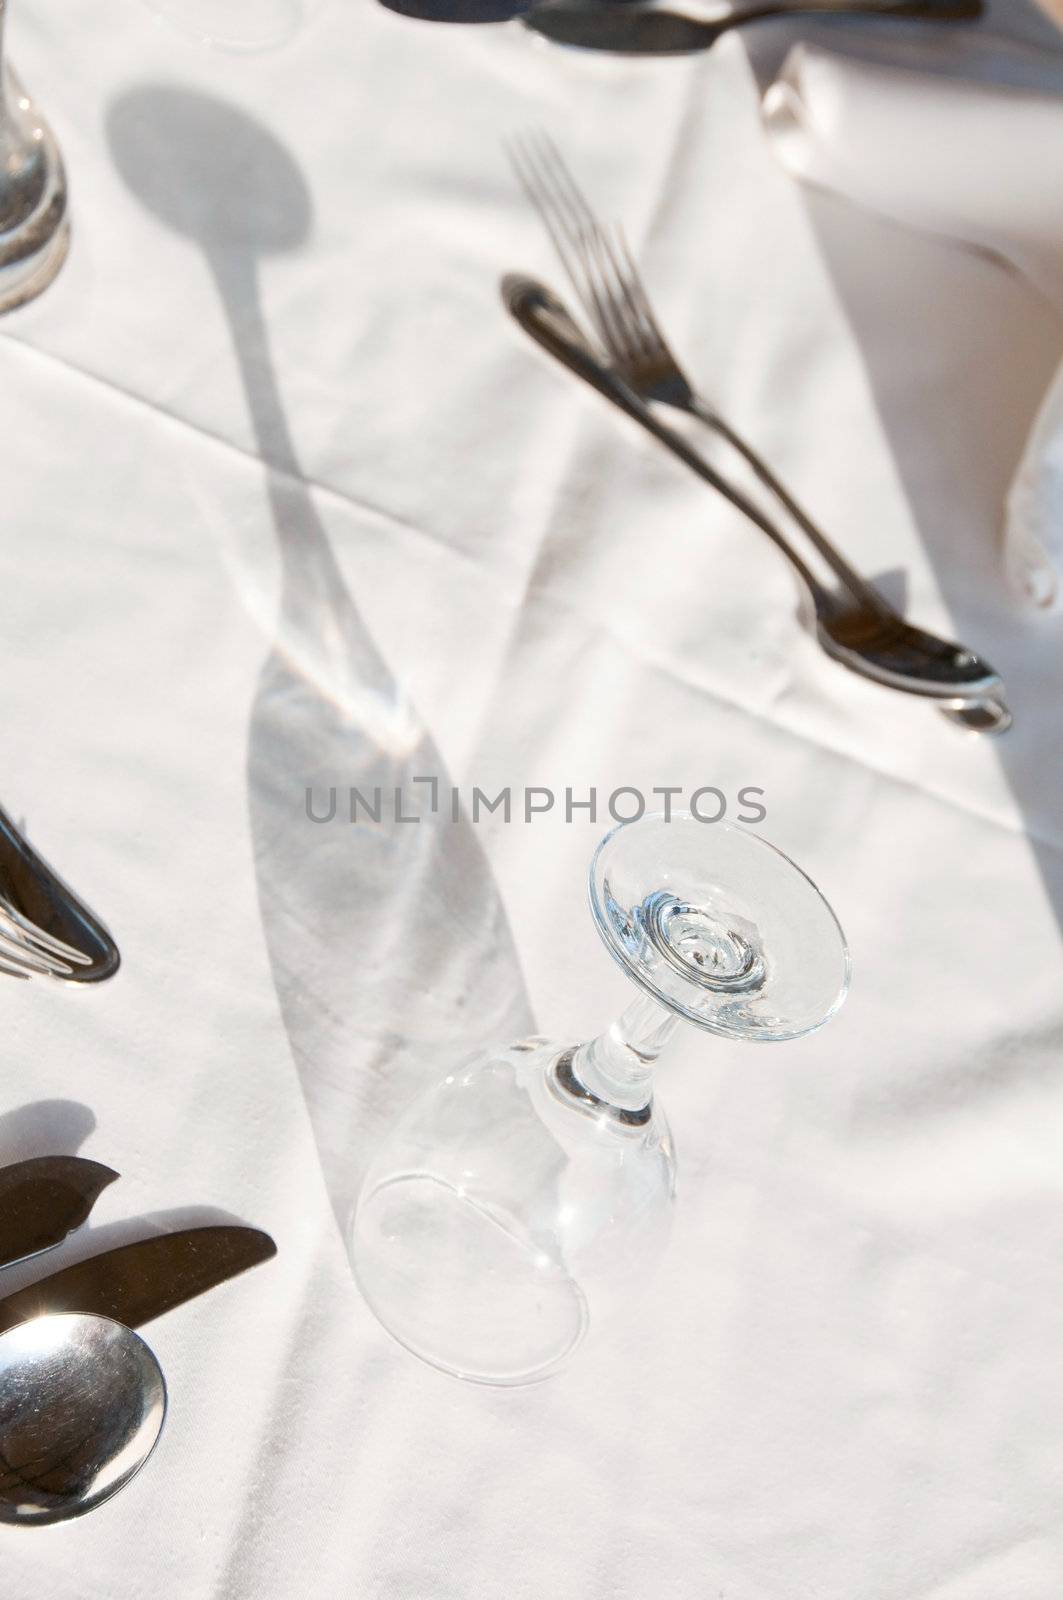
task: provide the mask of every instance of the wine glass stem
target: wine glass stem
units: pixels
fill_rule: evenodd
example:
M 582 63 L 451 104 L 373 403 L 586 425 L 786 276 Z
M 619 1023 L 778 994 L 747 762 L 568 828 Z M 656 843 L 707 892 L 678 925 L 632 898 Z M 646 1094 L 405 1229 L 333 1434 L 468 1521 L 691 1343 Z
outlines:
M 652 1097 L 653 1065 L 679 1021 L 676 1015 L 648 996 L 640 995 L 605 1032 L 577 1048 L 572 1059 L 572 1070 L 579 1083 L 599 1099 L 625 1111 L 638 1111 L 648 1105 Z
M 4 52 L 4 42 L 6 0 L 0 0 L 0 139 L 2 139 L 2 127 L 7 115 L 6 98 L 6 74 Z

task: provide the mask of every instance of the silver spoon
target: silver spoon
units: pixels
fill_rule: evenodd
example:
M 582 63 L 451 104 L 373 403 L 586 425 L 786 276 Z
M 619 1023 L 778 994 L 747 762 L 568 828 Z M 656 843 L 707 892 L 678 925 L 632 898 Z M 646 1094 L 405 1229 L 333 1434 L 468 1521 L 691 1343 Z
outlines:
M 27 1524 L 60 1522 L 92 1510 L 127 1484 L 149 1457 L 159 1437 L 166 1413 L 166 1387 L 157 1359 L 142 1338 L 126 1326 L 103 1316 L 67 1313 L 42 1315 L 0 1334 L 0 1522 Z
M 589 49 L 646 55 L 691 53 L 711 47 L 722 34 L 736 27 L 767 18 L 809 14 L 905 17 L 933 21 L 971 20 L 983 14 L 983 0 L 798 0 L 686 8 L 650 0 L 548 0 L 523 17 L 526 26 L 555 42 Z
M 788 560 L 803 582 L 813 606 L 817 636 L 824 651 L 852 671 L 888 687 L 930 699 L 946 717 L 973 732 L 1003 732 L 1012 718 L 1004 701 L 1002 680 L 990 665 L 970 651 L 909 624 L 870 588 L 865 594 L 830 589 L 820 582 L 780 528 L 694 449 L 684 437 L 666 424 L 614 369 L 605 364 L 555 293 L 527 274 L 507 274 L 501 285 L 504 304 L 517 323 L 546 351 L 638 423 L 764 532 Z

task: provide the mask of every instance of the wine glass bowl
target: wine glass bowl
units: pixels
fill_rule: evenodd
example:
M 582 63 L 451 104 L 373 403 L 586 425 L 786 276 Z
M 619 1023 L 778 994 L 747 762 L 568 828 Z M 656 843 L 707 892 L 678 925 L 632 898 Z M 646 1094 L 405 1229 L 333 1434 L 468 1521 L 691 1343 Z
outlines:
M 644 1292 L 667 1241 L 675 1193 L 676 1163 L 671 1133 L 653 1089 L 653 1064 L 682 1017 L 725 1037 L 767 1041 L 791 1038 L 819 1027 L 841 1004 L 849 978 L 849 956 L 836 918 L 811 881 L 775 848 L 738 826 L 701 823 L 686 813 L 622 824 L 601 842 L 592 860 L 589 883 L 593 917 L 609 950 L 639 987 L 637 998 L 608 1030 L 582 1045 L 532 1037 L 453 1070 L 409 1108 L 370 1164 L 349 1228 L 348 1243 L 354 1274 L 372 1311 L 402 1345 L 443 1371 L 482 1383 L 517 1386 L 548 1378 L 567 1362 L 589 1333 Z
M 624 1297 L 624 1286 L 665 1242 L 674 1183 L 674 1156 L 663 1118 L 625 1129 L 588 1114 L 573 1119 L 573 1102 L 553 1074 L 558 1045 L 535 1038 L 517 1043 L 453 1072 L 414 1104 L 376 1157 L 366 1177 L 352 1223 L 349 1245 L 357 1282 L 371 1308 L 398 1341 L 425 1361 L 457 1376 L 499 1386 L 527 1384 L 551 1376 L 571 1357 L 588 1330 L 593 1300 L 595 1320 Z M 618 1250 L 602 1249 L 603 1239 L 616 1215 L 625 1219 Z

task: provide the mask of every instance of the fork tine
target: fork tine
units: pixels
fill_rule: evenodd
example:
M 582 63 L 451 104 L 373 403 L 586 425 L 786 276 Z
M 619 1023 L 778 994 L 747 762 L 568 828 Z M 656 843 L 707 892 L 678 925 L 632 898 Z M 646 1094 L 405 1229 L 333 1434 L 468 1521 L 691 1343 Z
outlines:
M 531 136 L 515 136 L 506 142 L 507 153 L 518 180 L 541 219 L 572 287 L 586 312 L 594 321 L 596 312 L 588 300 L 588 287 L 583 281 L 572 256 L 579 247 L 578 237 L 556 194 L 551 188 L 542 164 L 542 153 Z
M 634 264 L 623 230 L 617 224 L 611 233 L 597 218 L 554 140 L 541 133 L 520 140 L 518 177 L 543 220 L 570 283 L 613 359 L 623 367 L 667 348 Z
M 639 285 L 637 280 L 633 283 L 625 266 L 631 259 L 621 225 L 615 224 L 611 237 L 603 231 L 603 248 L 607 251 L 616 281 L 629 313 L 625 325 L 628 336 L 630 354 L 636 358 L 652 355 L 657 347 L 658 341 L 652 319 L 648 325 L 644 312 L 645 295 L 639 296 Z
M 543 133 L 524 138 L 519 149 L 522 162 L 518 175 L 543 221 L 564 270 L 583 308 L 609 350 L 614 338 L 614 319 L 608 282 L 594 260 L 594 219 L 552 141 Z
M 0 970 L 9 975 L 28 977 L 32 975 L 54 975 L 52 967 L 47 961 L 33 957 L 18 939 L 13 938 L 6 930 L 0 930 Z
M 13 968 L 19 975 L 30 976 L 68 977 L 73 973 L 74 969 L 57 961 L 33 955 L 17 941 L 10 940 L 6 933 L 0 936 L 0 968 L 10 974 Z
M 632 294 L 638 303 L 644 320 L 661 350 L 668 350 L 667 342 L 654 314 L 652 306 L 632 254 L 623 228 L 618 226 L 616 232 L 618 245 L 626 267 L 625 278 Z
M 614 280 L 637 323 L 644 322 L 648 330 L 664 342 L 621 225 L 613 224 L 613 237 L 596 215 L 574 177 L 570 167 L 557 145 L 549 136 L 543 135 L 544 146 L 550 151 L 559 178 L 564 184 L 573 207 L 582 218 L 585 229 L 593 234 L 600 245 L 602 255 L 607 259 Z
M 29 919 L 5 897 L 0 894 L 0 918 L 5 918 L 16 926 L 20 939 L 43 954 L 50 954 L 77 965 L 91 965 L 92 957 L 51 934 Z
M 593 232 L 593 217 L 589 228 L 583 213 L 586 209 L 579 192 L 570 180 L 567 184 L 556 148 L 545 135 L 526 145 L 529 158 L 534 164 L 534 199 L 562 265 L 579 301 L 608 353 L 612 353 L 621 341 L 608 281 L 596 256 L 596 239 Z
M 32 973 L 57 977 L 71 976 L 75 966 L 86 963 L 84 955 L 29 923 L 0 899 L 0 969 L 9 975 L 28 976 Z
M 538 136 L 538 147 L 542 166 L 560 203 L 567 207 L 579 236 L 585 241 L 590 238 L 595 238 L 601 233 L 601 225 L 557 144 L 549 135 L 541 132 Z
M 554 191 L 574 216 L 584 256 L 585 268 L 594 302 L 599 332 L 610 351 L 622 359 L 629 351 L 632 331 L 624 314 L 622 278 L 605 228 L 595 214 L 556 143 L 546 135 L 542 135 L 540 146 L 543 160 L 551 177 Z

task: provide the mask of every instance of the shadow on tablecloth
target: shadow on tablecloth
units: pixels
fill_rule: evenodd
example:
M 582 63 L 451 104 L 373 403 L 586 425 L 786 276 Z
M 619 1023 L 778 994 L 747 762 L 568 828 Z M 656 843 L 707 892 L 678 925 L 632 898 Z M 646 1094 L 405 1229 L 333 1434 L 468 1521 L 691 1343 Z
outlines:
M 63 1099 L 49 1099 L 29 1102 L 0 1114 L 0 1166 L 48 1155 L 76 1155 L 96 1127 L 96 1117 L 89 1107 L 80 1102 Z
M 807 188 L 801 190 L 822 260 L 833 282 L 858 347 L 902 486 L 954 627 L 953 632 L 993 662 L 1004 678 L 1016 723 L 992 747 L 1017 804 L 1056 921 L 1063 932 L 1063 751 L 1059 708 L 1063 703 L 1063 619 L 1039 615 L 1012 598 L 1004 582 L 1001 543 L 1005 498 L 1035 415 L 1063 354 L 1063 324 L 1034 291 L 1015 279 L 1006 329 L 989 308 L 982 318 L 953 294 L 940 258 L 951 246 L 858 210 L 842 199 Z M 1058 84 L 1063 54 L 1063 37 L 1033 5 L 993 2 L 980 29 L 941 35 L 927 55 L 926 70 L 1038 88 Z M 761 92 L 775 77 L 794 37 L 785 30 L 749 31 L 745 46 Z M 965 376 L 950 387 L 947 409 L 917 375 L 921 350 L 934 349 L 937 368 Z M 821 31 L 816 40 L 881 60 L 883 38 Z M 942 739 L 966 737 L 942 724 Z M 988 261 L 979 269 L 988 275 L 1003 272 Z M 1004 42 L 999 52 L 985 48 L 986 40 Z M 928 439 L 933 441 L 932 470 L 928 470 Z M 911 39 L 902 61 L 912 66 Z
M 386 1128 L 412 1095 L 479 1047 L 530 1031 L 531 1018 L 514 943 L 490 868 L 469 823 L 429 809 L 430 788 L 413 780 L 435 776 L 444 795 L 451 787 L 440 754 L 374 642 L 347 587 L 297 457 L 277 382 L 258 292 L 259 262 L 273 253 L 301 249 L 310 237 L 313 218 L 308 188 L 292 156 L 267 129 L 225 102 L 166 86 L 145 85 L 123 94 L 110 108 L 108 131 L 115 163 L 134 195 L 171 228 L 201 245 L 217 284 L 267 480 L 283 578 L 279 614 L 251 711 L 247 760 L 248 799 L 260 911 L 276 989 L 338 1221 L 345 1227 L 365 1167 Z M 384 796 L 380 822 L 349 822 L 350 789 Z M 392 805 L 397 789 L 418 822 L 396 822 Z
M 1013 599 L 1004 583 L 1000 540 L 1005 498 L 1036 411 L 1063 352 L 1063 322 L 1056 327 L 1031 299 L 1031 323 L 1024 353 L 998 348 L 999 360 L 983 363 L 974 353 L 1002 343 L 990 325 L 973 330 L 969 358 L 973 381 L 955 396 L 949 415 L 933 414 L 912 385 L 898 383 L 896 363 L 862 322 L 858 307 L 866 302 L 867 274 L 883 271 L 883 261 L 856 260 L 843 242 L 837 201 L 809 196 L 809 207 L 823 252 L 861 348 L 877 406 L 909 504 L 956 633 L 986 655 L 1002 673 L 1015 719 L 1012 729 L 992 745 L 1015 799 L 1057 921 L 1063 931 L 1063 745 L 1060 735 L 1063 700 L 1063 620 L 1038 614 Z M 943 319 L 935 316 L 935 306 L 894 271 L 891 287 L 882 282 L 884 317 L 893 342 L 904 338 L 916 350 L 925 339 L 942 338 Z M 984 525 L 984 506 L 992 505 L 994 522 L 986 539 L 973 528 L 963 560 L 955 517 L 942 520 L 942 498 L 916 464 L 924 460 L 928 436 L 935 440 L 938 479 L 955 482 L 958 514 L 980 494 L 979 519 Z M 977 460 L 978 485 L 966 492 Z M 957 347 L 952 365 L 961 366 L 964 352 Z

